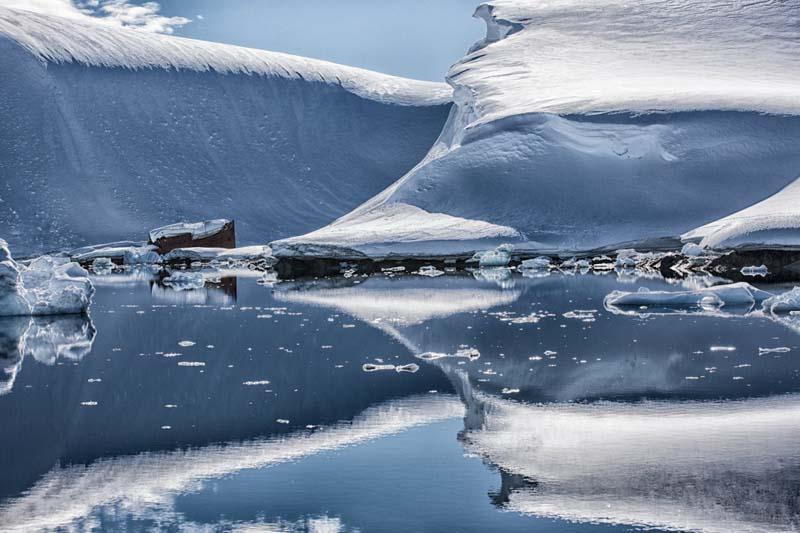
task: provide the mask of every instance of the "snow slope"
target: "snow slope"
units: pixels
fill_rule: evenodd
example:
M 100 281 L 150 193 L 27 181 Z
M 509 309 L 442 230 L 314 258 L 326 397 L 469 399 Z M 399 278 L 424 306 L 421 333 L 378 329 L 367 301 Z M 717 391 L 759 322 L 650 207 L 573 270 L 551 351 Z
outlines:
M 178 221 L 224 217 L 236 220 L 240 244 L 260 243 L 309 230 L 328 223 L 381 190 L 419 161 L 440 132 L 450 107 L 451 89 L 445 84 L 414 81 L 305 58 L 118 28 L 89 20 L 64 18 L 0 7 L 0 71 L 5 82 L 0 87 L 0 229 L 14 250 L 21 256 L 67 247 L 123 239 L 143 238 L 149 229 Z
M 681 237 L 688 241 L 699 241 L 701 246 L 715 248 L 760 247 L 796 247 L 800 245 L 800 178 L 774 195 L 747 208 L 688 232 Z
M 396 183 L 329 226 L 303 236 L 273 243 L 278 255 L 384 256 L 389 255 L 468 253 L 507 240 L 528 251 L 585 251 L 634 244 L 645 247 L 676 245 L 681 233 L 746 207 L 777 192 L 800 175 L 800 38 L 796 26 L 800 9 L 798 2 L 752 1 L 645 0 L 633 3 L 620 0 L 498 0 L 481 5 L 475 15 L 487 21 L 487 36 L 450 70 L 447 81 L 454 87 L 455 106 L 441 136 L 424 160 Z M 458 217 L 461 228 L 457 236 L 441 229 L 443 217 Z M 394 227 L 367 235 L 364 226 L 383 227 Z

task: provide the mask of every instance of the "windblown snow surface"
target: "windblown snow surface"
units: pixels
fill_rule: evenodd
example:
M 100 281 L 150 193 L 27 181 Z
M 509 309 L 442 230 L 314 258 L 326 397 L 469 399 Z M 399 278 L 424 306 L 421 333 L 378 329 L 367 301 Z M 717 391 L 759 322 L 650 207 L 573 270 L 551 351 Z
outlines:
M 143 239 L 150 229 L 183 220 L 235 219 L 240 244 L 254 244 L 305 232 L 333 221 L 393 182 L 423 157 L 445 124 L 453 90 L 445 84 L 414 81 L 312 59 L 124 29 L 82 19 L 71 19 L 0 7 L 0 232 L 19 256 L 69 247 L 123 239 Z
M 506 241 L 528 251 L 586 251 L 635 244 L 643 248 L 676 244 L 681 234 L 747 207 L 776 193 L 800 176 L 800 3 L 794 1 L 646 0 L 631 3 L 621 0 L 497 0 L 480 5 L 475 14 L 487 22 L 487 35 L 447 74 L 456 102 L 441 136 L 421 163 L 387 189 L 337 221 L 310 234 L 273 243 L 277 255 L 373 256 L 466 253 Z

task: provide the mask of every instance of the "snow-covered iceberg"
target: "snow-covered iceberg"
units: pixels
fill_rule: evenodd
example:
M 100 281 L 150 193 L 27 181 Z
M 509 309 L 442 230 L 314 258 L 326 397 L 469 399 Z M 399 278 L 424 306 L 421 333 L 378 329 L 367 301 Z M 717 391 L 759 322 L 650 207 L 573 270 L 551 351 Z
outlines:
M 685 240 L 699 241 L 701 247 L 726 249 L 737 248 L 765 248 L 776 247 L 795 248 L 800 247 L 800 178 L 773 195 L 747 208 L 714 221 L 686 233 L 681 237 Z
M 311 230 L 333 221 L 390 184 L 420 160 L 440 132 L 450 107 L 452 89 L 445 84 L 410 80 L 306 58 L 114 27 L 84 18 L 66 18 L 0 7 L 0 71 L 5 82 L 0 84 L 0 160 L 0 227 L 18 255 L 25 256 L 92 243 L 137 238 L 152 228 L 179 220 L 203 220 L 216 217 L 235 218 L 239 243 L 254 244 Z
M 718 285 L 685 291 L 652 291 L 642 287 L 636 292 L 614 291 L 607 295 L 604 301 L 606 309 L 612 311 L 618 308 L 633 307 L 686 308 L 690 307 L 755 306 L 774 296 L 770 293 L 759 289 L 747 283 L 737 283 Z
M 635 244 L 642 249 L 679 245 L 680 234 L 746 207 L 780 190 L 800 175 L 800 39 L 793 24 L 800 16 L 798 2 L 755 2 L 648 0 L 634 3 L 612 0 L 578 3 L 573 0 L 495 0 L 481 5 L 475 14 L 487 22 L 487 35 L 448 74 L 447 80 L 454 88 L 455 105 L 440 138 L 418 165 L 390 187 L 335 222 L 310 234 L 274 242 L 275 255 L 382 256 L 420 254 L 468 254 L 509 241 L 519 251 L 541 252 L 610 249 Z
M 52 315 L 85 313 L 88 309 L 94 289 L 87 272 L 76 263 L 64 259 L 42 256 L 32 261 L 27 266 L 19 264 L 12 258 L 6 242 L 0 238 L 0 316 Z

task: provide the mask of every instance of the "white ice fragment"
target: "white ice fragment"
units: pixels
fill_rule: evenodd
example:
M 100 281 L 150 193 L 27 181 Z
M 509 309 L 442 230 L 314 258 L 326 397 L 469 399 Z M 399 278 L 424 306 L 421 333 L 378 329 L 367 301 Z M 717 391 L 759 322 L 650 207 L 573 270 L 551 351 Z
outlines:
M 510 261 L 514 247 L 510 244 L 503 244 L 492 250 L 476 252 L 470 260 L 473 262 L 478 262 L 480 267 L 506 267 Z
M 151 246 L 146 246 L 138 248 L 132 247 L 124 251 L 123 256 L 123 263 L 126 265 L 135 265 L 156 264 L 162 262 L 162 257 L 156 252 L 155 252 Z
M 419 366 L 418 365 L 414 363 L 404 365 L 395 367 L 395 371 L 399 373 L 402 372 L 415 373 L 419 370 Z
M 370 372 L 383 371 L 394 370 L 396 369 L 395 365 L 387 364 L 373 364 L 370 363 L 361 365 L 364 372 Z
M 0 239 L 0 303 L 0 316 L 75 314 L 86 312 L 90 304 L 94 289 L 87 272 L 76 263 L 69 262 L 67 259 L 44 256 L 35 259 L 27 266 L 17 264 L 12 258 L 5 241 Z
M 728 306 L 754 305 L 770 298 L 771 294 L 756 288 L 749 284 L 743 282 L 738 283 L 719 285 L 687 291 L 651 291 L 644 287 L 635 292 L 614 291 L 606 296 L 604 302 L 607 309 L 613 312 L 616 307 L 637 306 L 682 307 L 717 306 L 730 305 Z
M 714 345 L 716 346 L 712 346 L 708 349 L 712 352 L 729 352 L 736 351 L 736 347 L 734 346 L 729 346 L 725 345 L 719 346 Z
M 769 273 L 768 268 L 763 264 L 759 266 L 748 266 L 742 267 L 740 271 L 742 275 L 747 276 L 757 276 L 766 277 Z
M 764 311 L 774 314 L 782 314 L 791 313 L 800 310 L 800 287 L 795 287 L 789 291 L 772 297 L 765 300 L 762 305 Z
M 549 257 L 545 256 L 540 256 L 535 258 L 522 261 L 522 262 L 519 268 L 523 270 L 541 270 L 548 269 L 551 262 Z
M 416 355 L 417 358 L 429 361 L 446 358 L 463 358 L 472 361 L 480 358 L 480 352 L 474 348 L 462 348 L 451 354 L 436 352 L 427 352 Z
M 269 385 L 271 381 L 267 380 L 248 380 L 250 381 L 245 381 L 244 380 L 243 385 L 248 386 L 256 386 Z
M 206 363 L 205 362 L 195 361 L 179 361 L 181 362 L 177 362 L 178 366 L 191 367 L 202 367 L 206 365 Z
M 437 277 L 445 274 L 445 272 L 431 265 L 426 265 L 419 268 L 415 273 L 418 275 L 428 277 Z
M 521 390 L 517 388 L 503 388 L 501 392 L 504 394 L 508 395 L 513 394 L 518 394 Z
M 186 340 L 182 340 L 178 342 L 178 345 L 182 347 L 190 347 L 195 345 L 196 344 L 194 341 Z
M 703 256 L 708 254 L 707 250 L 699 245 L 695 243 L 686 243 L 681 250 L 681 254 L 688 257 L 698 257 Z
M 759 354 L 776 353 L 786 353 L 791 351 L 792 350 L 788 347 L 779 347 L 769 348 L 759 347 Z

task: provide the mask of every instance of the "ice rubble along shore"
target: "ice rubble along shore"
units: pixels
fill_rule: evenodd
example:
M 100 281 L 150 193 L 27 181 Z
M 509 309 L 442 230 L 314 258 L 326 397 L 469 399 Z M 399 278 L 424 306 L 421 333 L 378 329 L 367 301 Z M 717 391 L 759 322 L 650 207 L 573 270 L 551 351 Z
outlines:
M 443 127 L 451 105 L 452 89 L 445 84 L 410 80 L 307 58 L 107 26 L 88 19 L 71 19 L 0 7 L 0 71 L 7 83 L 0 83 L 0 226 L 16 255 L 23 257 L 95 243 L 130 240 L 146 230 L 177 220 L 204 220 L 214 216 L 236 219 L 239 243 L 249 245 L 306 232 L 333 221 L 393 182 L 422 158 Z
M 27 266 L 18 264 L 11 256 L 6 242 L 0 238 L 0 317 L 11 316 L 77 314 L 87 312 L 94 289 L 86 271 L 75 263 L 44 256 L 35 259 Z
M 423 160 L 399 180 L 349 214 L 312 233 L 271 243 L 276 256 L 354 258 L 423 255 L 465 255 L 507 242 L 526 252 L 573 252 L 631 247 L 680 247 L 680 235 L 770 197 L 800 177 L 800 36 L 792 25 L 800 16 L 798 2 L 759 2 L 648 0 L 634 3 L 610 0 L 577 3 L 573 0 L 496 0 L 480 5 L 475 14 L 487 22 L 487 34 L 448 74 L 447 80 L 454 89 L 455 105 L 440 137 Z

